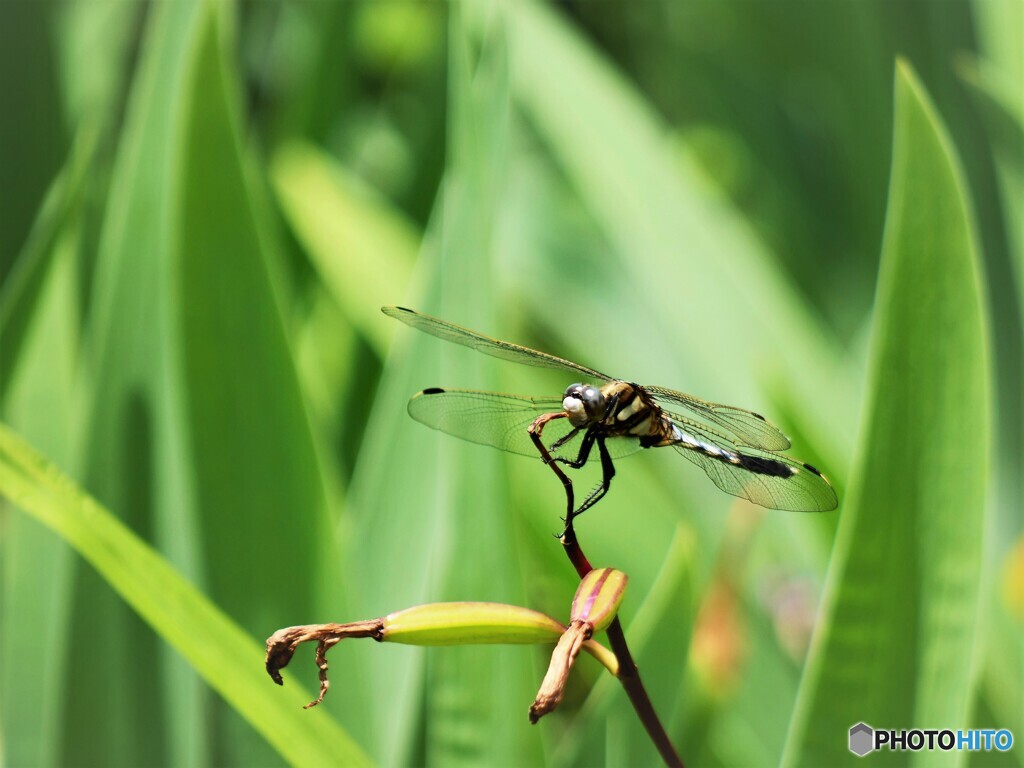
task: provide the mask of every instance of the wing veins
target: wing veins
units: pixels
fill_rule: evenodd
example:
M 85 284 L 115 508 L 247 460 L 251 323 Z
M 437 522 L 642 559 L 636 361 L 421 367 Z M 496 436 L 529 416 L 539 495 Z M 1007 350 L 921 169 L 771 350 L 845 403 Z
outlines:
M 678 426 L 703 442 L 747 458 L 762 459 L 789 467 L 794 473 L 787 477 L 761 473 L 710 455 L 696 447 L 680 442 L 673 446 L 681 455 L 700 467 L 721 490 L 768 508 L 798 511 L 824 511 L 836 508 L 836 493 L 823 477 L 801 462 L 786 455 L 749 447 L 742 447 L 707 428 L 685 419 L 677 420 Z
M 739 444 L 772 452 L 783 451 L 791 447 L 790 441 L 781 431 L 758 414 L 738 407 L 709 402 L 683 393 L 661 387 L 644 387 L 663 410 L 673 417 L 688 419 L 693 416 L 713 424 L 727 433 L 733 435 Z M 666 403 L 670 403 L 683 408 L 684 412 Z
M 562 411 L 561 397 L 535 397 L 473 390 L 433 388 L 418 393 L 409 401 L 408 411 L 412 418 L 432 428 L 474 443 L 487 445 L 509 452 L 535 457 L 539 455 L 526 429 L 540 414 Z M 580 431 L 555 450 L 550 447 L 575 429 L 566 418 L 548 422 L 543 433 L 543 440 L 554 456 L 572 458 L 585 430 Z M 618 458 L 640 450 L 639 439 L 622 436 L 608 441 L 609 451 L 613 458 Z
M 509 342 L 498 340 L 431 316 L 401 307 L 383 307 L 381 312 L 416 329 L 447 341 L 465 346 L 490 356 L 531 366 L 561 370 L 583 375 L 588 378 L 608 382 L 613 378 L 593 369 L 553 355 Z

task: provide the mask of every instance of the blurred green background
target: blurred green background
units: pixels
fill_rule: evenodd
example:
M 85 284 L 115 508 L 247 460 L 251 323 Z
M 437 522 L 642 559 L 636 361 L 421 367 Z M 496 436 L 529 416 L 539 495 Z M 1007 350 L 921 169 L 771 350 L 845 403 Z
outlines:
M 370 618 L 425 601 L 486 600 L 523 604 L 565 620 L 577 579 L 555 540 L 562 489 L 542 465 L 432 433 L 404 413 L 411 393 L 438 384 L 552 395 L 571 383 L 550 372 L 517 368 L 409 331 L 378 313 L 382 304 L 403 304 L 621 376 L 764 412 L 794 438 L 793 454 L 823 469 L 840 491 L 840 511 L 816 516 L 761 510 L 727 496 L 671 451 L 622 460 L 610 495 L 577 524 L 590 561 L 627 571 L 632 581 L 621 615 L 654 703 L 688 765 L 820 765 L 851 761 L 844 730 L 861 719 L 879 727 L 1010 728 L 1024 741 L 1023 299 L 1024 295 L 1024 12 L 1019 1 L 694 0 L 683 3 L 164 2 L 10 0 L 1 10 L 0 405 L 4 421 L 96 498 L 257 642 L 284 625 Z M 525 714 L 546 666 L 546 647 L 416 649 L 352 642 L 331 652 L 332 693 L 317 711 L 258 716 L 289 690 L 300 702 L 316 683 L 310 648 L 286 671 L 286 692 L 266 682 L 226 704 L 198 655 L 227 648 L 202 620 L 155 632 L 121 597 L 149 618 L 192 605 L 163 576 L 114 584 L 18 506 L 0 505 L 0 763 L 7 766 L 274 765 L 299 759 L 271 731 L 336 723 L 373 762 L 389 765 L 634 765 L 658 763 L 620 687 L 584 658 L 560 711 L 532 728 Z M 1020 744 L 1011 752 L 927 756 L 936 762 L 1024 766 Z M 85 557 L 132 573 L 127 550 L 78 545 Z M 263 675 L 259 647 L 237 648 L 241 668 Z

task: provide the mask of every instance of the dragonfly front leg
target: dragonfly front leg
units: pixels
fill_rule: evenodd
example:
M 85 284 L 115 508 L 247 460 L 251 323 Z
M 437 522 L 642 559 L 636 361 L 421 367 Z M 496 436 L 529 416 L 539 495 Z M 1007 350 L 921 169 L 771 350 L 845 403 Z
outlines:
M 590 428 L 585 434 L 581 442 L 580 449 L 575 459 L 570 459 L 563 457 L 555 457 L 554 460 L 576 469 L 580 468 L 586 463 L 588 459 L 595 440 L 595 432 Z M 566 439 L 564 438 L 553 445 L 553 449 L 557 448 Z M 570 435 L 574 434 L 579 430 L 575 430 Z
M 551 444 L 550 451 L 555 452 L 559 451 L 564 445 L 574 438 L 579 432 L 581 428 L 574 428 L 573 430 Z M 555 456 L 554 460 L 563 463 L 568 463 L 564 458 Z
M 566 515 L 567 529 L 571 524 L 574 506 L 574 494 L 572 481 L 568 477 L 561 469 L 542 441 L 543 428 L 549 422 L 559 418 L 566 418 L 567 414 L 563 412 L 559 412 L 541 415 L 531 423 L 527 430 L 544 463 L 549 466 L 562 483 L 565 489 L 567 501 L 567 511 Z

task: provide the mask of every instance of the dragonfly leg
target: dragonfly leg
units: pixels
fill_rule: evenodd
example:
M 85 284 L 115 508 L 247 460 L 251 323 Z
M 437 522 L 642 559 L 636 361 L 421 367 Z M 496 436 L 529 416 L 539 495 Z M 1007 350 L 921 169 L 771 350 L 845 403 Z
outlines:
M 595 441 L 595 437 L 596 433 L 591 429 L 586 432 L 581 442 L 580 449 L 575 459 L 570 459 L 563 457 L 556 457 L 555 460 L 560 462 L 575 469 L 581 468 L 587 461 Z
M 558 465 L 542 442 L 542 436 L 544 425 L 550 421 L 560 418 L 566 418 L 567 414 L 563 412 L 558 412 L 541 415 L 531 423 L 527 430 L 544 463 L 549 466 L 563 484 L 566 493 L 567 503 L 566 523 L 567 529 L 571 526 L 574 506 L 574 494 L 572 482 Z
M 578 433 L 580 428 L 574 428 L 573 430 L 557 440 L 550 446 L 550 451 L 554 452 L 560 450 L 566 443 L 574 438 Z M 555 457 L 555 460 L 564 463 L 568 463 L 560 457 Z
M 602 479 L 601 483 L 573 513 L 573 517 L 577 516 L 595 504 L 606 494 L 610 487 L 611 480 L 615 475 L 615 468 L 606 446 L 604 436 L 598 436 L 596 439 L 600 456 L 602 469 Z
M 602 480 L 600 484 L 587 498 L 580 507 L 574 510 L 567 520 L 566 526 L 567 530 L 571 527 L 572 519 L 591 507 L 605 495 L 609 489 L 611 480 L 615 474 L 615 468 L 605 444 L 605 438 L 597 433 L 593 428 L 588 430 L 584 437 L 578 454 L 575 460 L 560 458 L 558 460 L 574 468 L 580 468 L 587 462 L 595 440 L 598 445 L 602 468 Z M 603 419 L 607 420 L 616 409 L 620 396 L 617 394 L 608 401 Z

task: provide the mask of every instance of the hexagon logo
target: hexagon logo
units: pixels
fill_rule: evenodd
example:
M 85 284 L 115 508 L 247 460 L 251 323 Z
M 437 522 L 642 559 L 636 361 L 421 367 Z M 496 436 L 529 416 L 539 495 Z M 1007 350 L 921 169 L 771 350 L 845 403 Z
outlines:
M 873 729 L 867 724 L 860 722 L 849 729 L 849 750 L 858 756 L 863 757 L 873 751 Z

